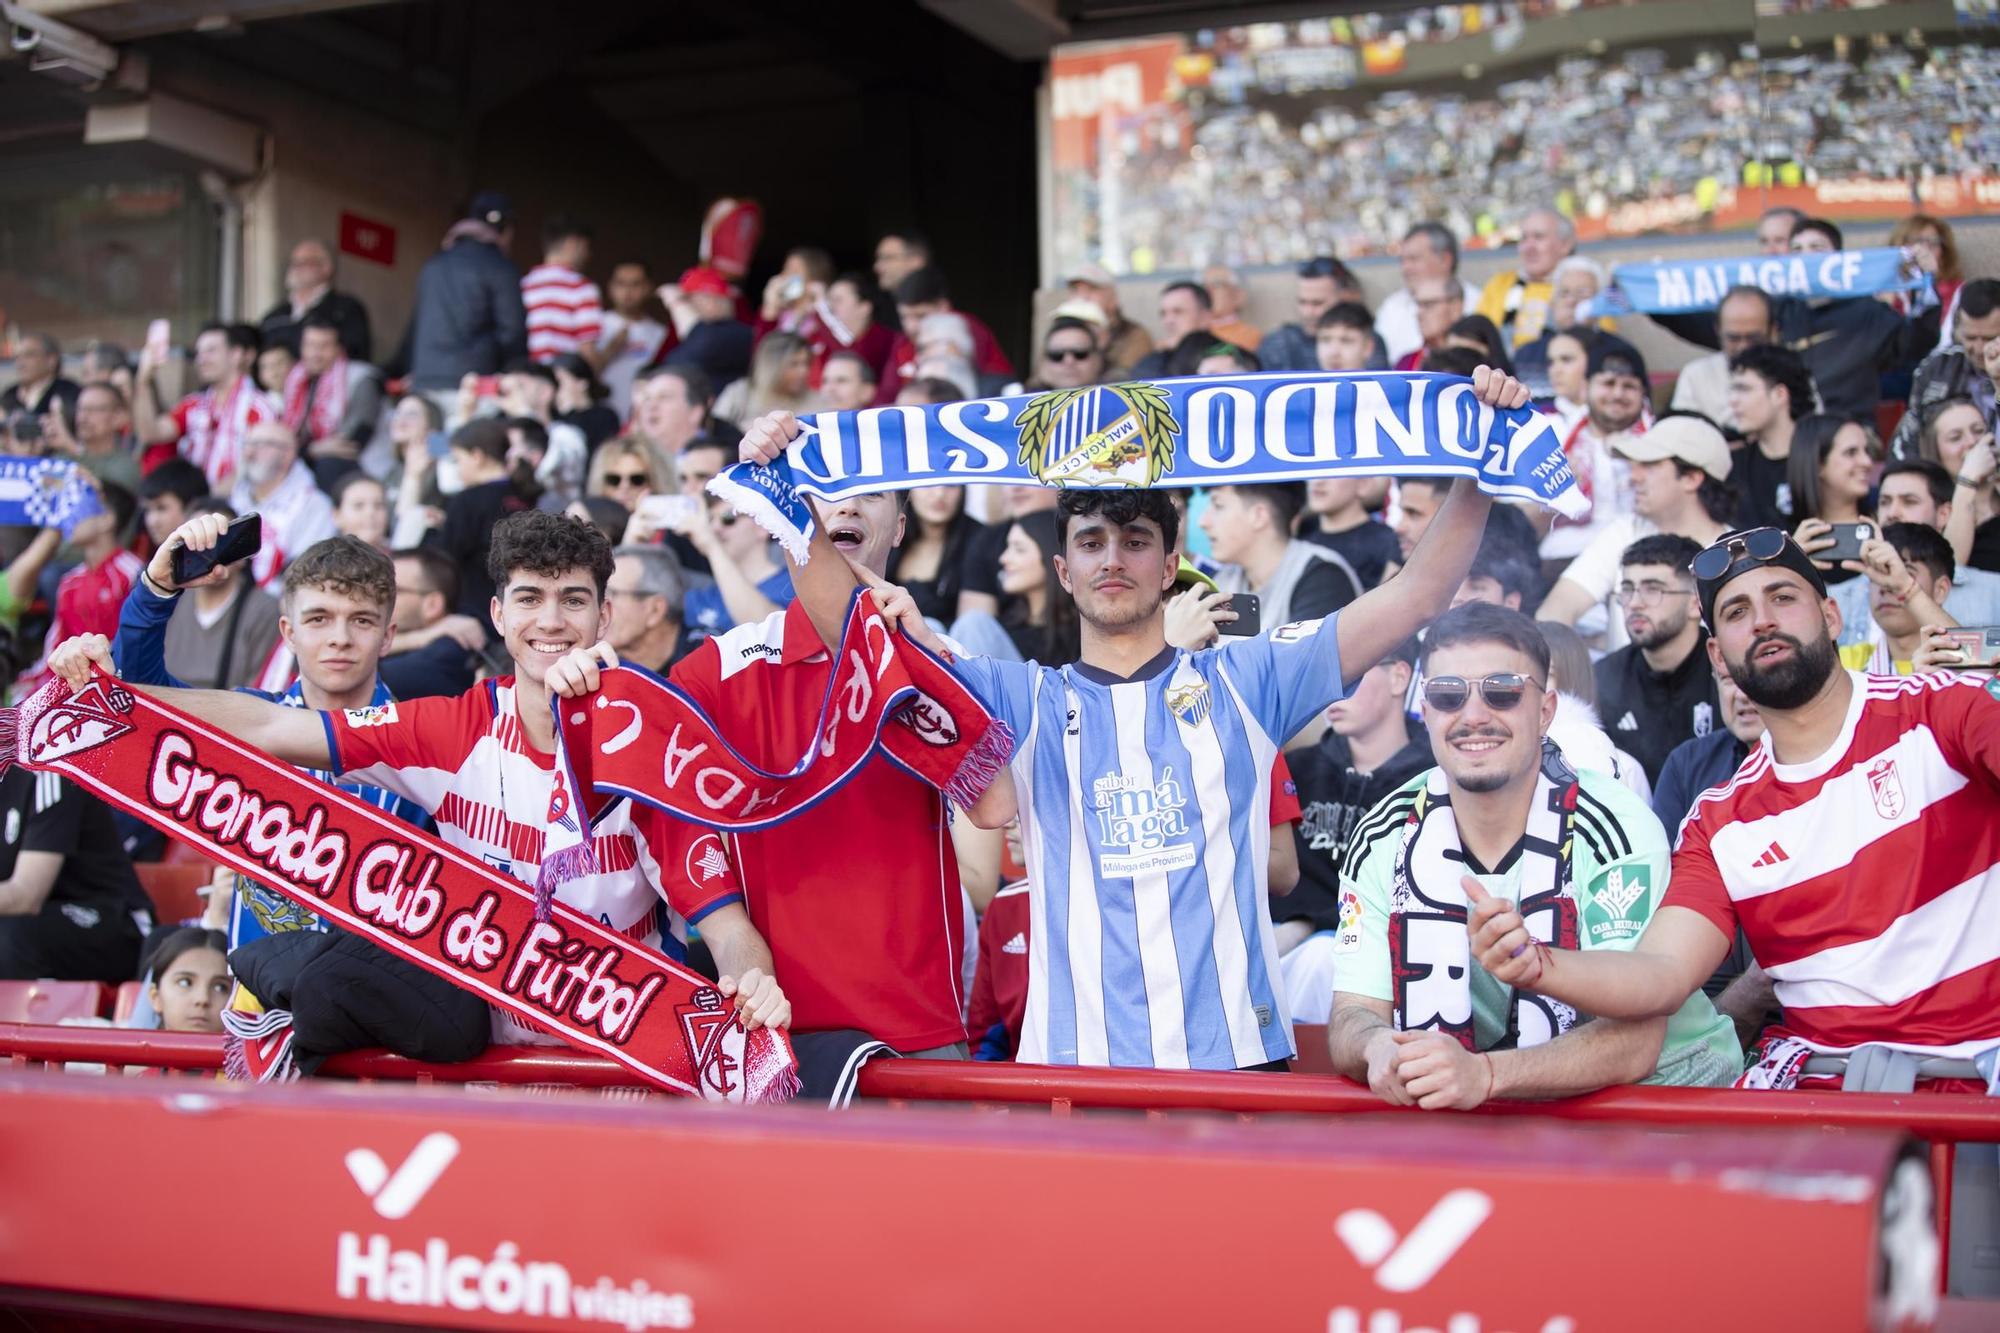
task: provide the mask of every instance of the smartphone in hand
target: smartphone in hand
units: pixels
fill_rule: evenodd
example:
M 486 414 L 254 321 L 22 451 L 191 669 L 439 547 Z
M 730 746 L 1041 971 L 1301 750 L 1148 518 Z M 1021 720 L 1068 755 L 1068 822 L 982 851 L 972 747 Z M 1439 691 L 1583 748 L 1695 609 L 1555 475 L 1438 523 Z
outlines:
M 2000 626 L 1974 626 L 1970 627 L 1957 627 L 1945 630 L 1942 637 L 1965 654 L 1967 666 L 1985 667 L 2000 664 Z
M 1261 632 L 1261 605 L 1259 597 L 1255 593 L 1240 592 L 1232 594 L 1220 607 L 1235 612 L 1237 620 L 1219 623 L 1216 628 L 1220 634 L 1236 636 L 1254 636 Z
M 1813 558 L 1838 565 L 1841 561 L 1861 559 L 1861 547 L 1876 536 L 1877 530 L 1874 522 L 1864 522 L 1829 524 L 1833 545 L 1813 553 Z
M 232 521 L 214 547 L 204 551 L 193 551 L 184 546 L 175 546 L 171 555 L 173 577 L 177 586 L 184 586 L 222 565 L 231 564 L 255 555 L 261 548 L 261 515 L 251 512 Z

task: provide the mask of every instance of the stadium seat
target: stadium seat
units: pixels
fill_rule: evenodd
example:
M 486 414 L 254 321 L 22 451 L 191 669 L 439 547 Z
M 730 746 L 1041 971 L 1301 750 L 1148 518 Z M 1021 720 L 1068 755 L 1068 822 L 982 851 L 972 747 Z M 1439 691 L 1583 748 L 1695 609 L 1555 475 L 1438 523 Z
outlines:
M 173 924 L 202 916 L 206 906 L 205 899 L 197 892 L 211 882 L 216 866 L 204 859 L 197 861 L 135 863 L 134 867 L 142 887 L 154 904 L 156 921 L 160 924 Z
M 1338 1072 L 1332 1066 L 1328 1048 L 1327 1029 L 1325 1025 L 1294 1024 L 1294 1033 L 1297 1055 L 1292 1067 L 1294 1072 L 1314 1074 L 1333 1074 Z
M 0 1022 L 36 1024 L 56 1024 L 66 1019 L 102 1017 L 111 997 L 110 987 L 96 981 L 0 981 Z
M 1891 399 L 1882 401 L 1877 405 L 1875 427 L 1879 439 L 1885 443 L 1891 439 L 1902 417 L 1907 409 L 1907 403 Z
M 123 1027 L 136 1010 L 144 993 L 145 982 L 135 980 L 122 983 L 117 989 L 111 1017 L 114 1024 Z

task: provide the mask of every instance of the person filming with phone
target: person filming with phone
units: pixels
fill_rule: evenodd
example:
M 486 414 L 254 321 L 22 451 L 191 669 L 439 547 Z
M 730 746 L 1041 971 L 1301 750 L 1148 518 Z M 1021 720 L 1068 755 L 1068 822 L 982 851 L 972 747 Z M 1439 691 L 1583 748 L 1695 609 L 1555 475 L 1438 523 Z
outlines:
M 1874 457 L 1870 433 L 1859 423 L 1821 412 L 1802 417 L 1794 424 L 1787 476 L 1791 514 L 1795 522 L 1794 539 L 1816 562 L 1830 587 L 1855 578 L 1856 571 L 1847 562 L 1859 561 L 1861 545 L 1880 535 L 1869 514 Z

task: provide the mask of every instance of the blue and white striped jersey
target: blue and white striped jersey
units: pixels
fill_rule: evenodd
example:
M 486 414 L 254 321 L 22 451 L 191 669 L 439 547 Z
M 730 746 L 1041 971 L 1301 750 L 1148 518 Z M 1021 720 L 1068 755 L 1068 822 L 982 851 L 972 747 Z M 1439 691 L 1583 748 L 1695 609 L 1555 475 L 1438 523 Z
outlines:
M 1333 615 L 1199 652 L 1168 649 L 1127 682 L 1080 664 L 1058 669 L 972 657 L 956 663 L 956 673 L 1017 736 L 1012 762 L 1030 884 L 1029 983 L 1019 1059 L 1029 1063 L 1237 1070 L 1295 1054 L 1266 899 L 1271 765 L 1279 745 L 1344 692 Z

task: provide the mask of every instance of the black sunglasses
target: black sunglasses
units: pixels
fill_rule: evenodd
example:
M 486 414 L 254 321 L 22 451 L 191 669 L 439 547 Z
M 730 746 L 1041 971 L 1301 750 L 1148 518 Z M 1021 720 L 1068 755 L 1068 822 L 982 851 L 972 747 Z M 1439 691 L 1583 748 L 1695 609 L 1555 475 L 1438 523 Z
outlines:
M 1723 577 L 1738 559 L 1746 556 L 1751 559 L 1761 561 L 1774 559 L 1784 551 L 1787 538 L 1783 530 L 1775 527 L 1762 527 L 1726 536 L 1700 552 L 1691 563 L 1690 570 L 1697 580 L 1710 581 Z
M 625 474 L 607 472 L 604 476 L 604 484 L 608 487 L 632 486 L 650 485 L 651 478 L 647 473 Z
M 1520 704 L 1529 685 L 1543 689 L 1543 683 L 1521 673 L 1505 672 L 1490 674 L 1473 682 L 1461 676 L 1445 676 L 1426 678 L 1422 688 L 1424 699 L 1431 707 L 1445 713 L 1454 713 L 1464 708 L 1469 699 L 1473 685 L 1477 685 L 1486 707 L 1497 712 L 1509 711 Z
M 1095 349 L 1083 348 L 1052 348 L 1045 349 L 1044 355 L 1045 359 L 1058 362 L 1071 360 L 1082 361 L 1089 359 L 1096 354 Z
M 1345 265 L 1336 259 L 1321 257 L 1301 262 L 1296 271 L 1299 278 L 1330 278 L 1343 279 L 1349 276 L 1349 271 Z

